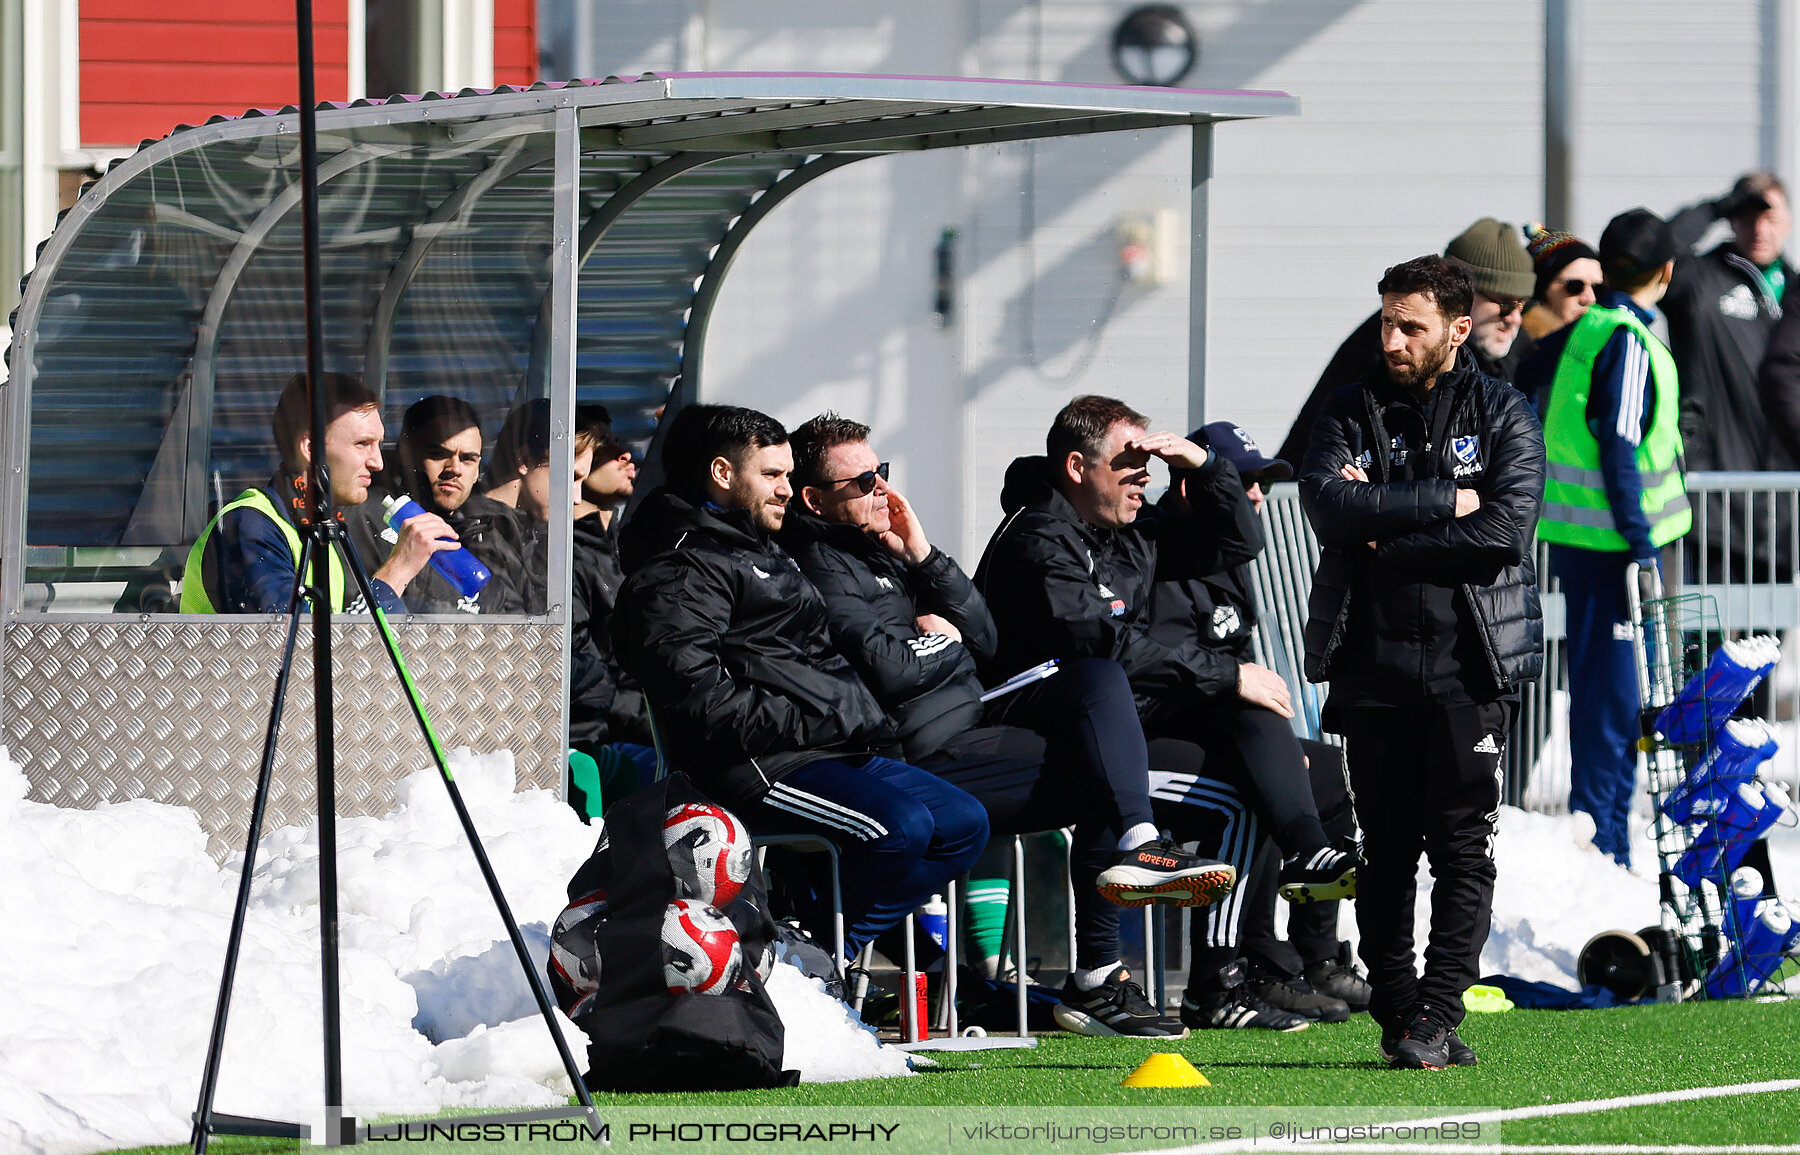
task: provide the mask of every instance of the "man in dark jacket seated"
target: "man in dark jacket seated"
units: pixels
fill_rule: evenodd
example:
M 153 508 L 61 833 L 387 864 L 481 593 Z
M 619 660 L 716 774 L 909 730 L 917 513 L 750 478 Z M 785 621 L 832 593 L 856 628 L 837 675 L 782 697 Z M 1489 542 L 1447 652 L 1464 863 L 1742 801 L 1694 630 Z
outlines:
M 1384 358 L 1363 381 L 1333 393 L 1315 426 L 1299 480 L 1303 506 L 1323 548 L 1312 588 L 1305 637 L 1307 678 L 1332 683 L 1324 717 L 1327 728 L 1345 735 L 1353 806 L 1364 836 L 1357 908 L 1361 952 L 1373 991 L 1371 1013 L 1382 1027 L 1381 1054 L 1396 1066 L 1434 1068 L 1475 1063 L 1475 1053 L 1455 1034 L 1489 928 L 1495 873 L 1492 846 L 1500 803 L 1504 748 L 1522 685 L 1541 673 L 1543 634 L 1531 545 L 1544 489 L 1545 445 L 1539 421 L 1520 392 L 1479 370 L 1465 349 L 1473 289 L 1464 270 L 1433 254 L 1391 267 L 1380 281 Z M 1417 864 L 1422 849 L 1433 872 L 1431 931 L 1422 978 L 1415 968 L 1413 933 Z
M 1195 643 L 1170 647 L 1151 633 L 1152 587 L 1160 551 L 1191 553 L 1200 567 L 1235 564 L 1254 556 L 1245 544 L 1231 542 L 1211 510 L 1169 518 L 1143 507 L 1151 457 L 1210 478 L 1222 472 L 1239 485 L 1231 464 L 1171 432 L 1149 432 L 1148 419 L 1116 399 L 1084 395 L 1071 401 L 1057 416 L 1046 438 L 1048 456 L 1016 459 L 1008 469 L 1001 502 L 1007 515 L 989 543 L 975 578 L 999 625 L 1000 643 L 990 668 L 1001 677 L 1048 659 L 1111 658 L 1126 669 L 1148 737 L 1183 741 L 1204 751 L 1205 773 L 1152 774 L 1152 798 L 1186 802 L 1210 792 L 1217 780 L 1242 783 L 1246 799 L 1287 857 L 1279 877 L 1284 896 L 1304 902 L 1354 893 L 1355 857 L 1332 846 L 1320 822 L 1304 766 L 1270 756 L 1292 714 L 1283 680 L 1258 667 L 1236 673 L 1220 687 L 1209 682 L 1217 670 Z M 1238 1021 L 1240 976 L 1234 934 L 1205 943 L 1216 966 L 1195 965 L 1183 1009 L 1184 1021 L 1196 1026 L 1264 1025 Z
M 933 545 L 868 442 L 869 426 L 825 413 L 794 432 L 796 497 L 783 524 L 781 540 L 825 599 L 834 640 L 896 724 L 907 758 L 973 794 L 986 807 L 993 832 L 1004 835 L 1075 826 L 1071 871 L 1076 907 L 1077 958 L 1055 1017 L 1068 1030 L 1094 1035 L 1183 1036 L 1187 1031 L 1150 1006 L 1121 963 L 1117 910 L 1099 898 L 1127 905 L 1206 905 L 1231 890 L 1237 867 L 1188 853 L 1159 837 L 1148 793 L 1148 755 L 1127 679 L 1116 661 L 1088 658 L 1062 664 L 1053 674 L 984 704 L 975 663 L 993 657 L 996 629 L 985 602 L 953 558 Z
M 758 834 L 803 833 L 829 837 L 840 849 L 846 949 L 852 955 L 967 870 L 986 844 L 989 824 L 979 801 L 936 776 L 899 760 L 894 730 L 847 660 L 832 647 L 824 600 L 773 538 L 786 516 L 792 459 L 785 428 L 765 414 L 737 407 L 689 406 L 674 418 L 662 457 L 668 484 L 648 496 L 622 532 L 621 559 L 626 576 L 612 621 L 619 660 L 639 680 L 669 763 Z
M 1285 942 L 1274 931 L 1280 856 L 1273 840 L 1265 837 L 1243 882 L 1240 944 L 1251 988 L 1268 1003 L 1317 1021 L 1338 1022 L 1369 1006 L 1368 983 L 1348 965 L 1348 945 L 1338 939 L 1339 901 L 1329 900 L 1291 906 Z M 1219 568 L 1185 550 L 1159 551 L 1151 626 L 1152 636 L 1173 649 L 1194 643 L 1215 672 L 1205 682 L 1230 695 L 1241 677 L 1275 674 L 1255 662 L 1254 645 L 1258 609 L 1248 561 Z M 1260 511 L 1266 484 L 1293 476 L 1290 463 L 1263 456 L 1251 436 L 1236 424 L 1221 420 L 1196 431 L 1189 439 L 1233 464 L 1239 484 L 1226 472 L 1172 471 L 1169 488 L 1157 506 L 1160 515 L 1173 518 L 1203 510 L 1248 553 L 1260 554 L 1265 547 Z M 1304 765 L 1326 835 L 1340 848 L 1353 848 L 1356 834 L 1339 748 L 1270 729 L 1269 755 Z
M 424 614 L 522 613 L 523 545 L 518 513 L 474 491 L 481 467 L 483 436 L 478 413 L 466 400 L 436 394 L 422 399 L 406 409 L 395 447 L 398 468 L 387 482 L 392 496 L 409 496 L 428 512 L 438 515 L 454 530 L 459 541 L 487 566 L 492 575 L 487 585 L 472 596 L 464 596 L 433 568 L 426 568 L 410 583 L 405 601 L 409 612 Z M 386 560 L 399 537 L 388 522 L 381 501 L 373 497 L 345 514 L 350 537 L 365 558 Z
M 618 559 L 618 541 L 625 503 L 633 494 L 636 472 L 631 453 L 615 440 L 608 411 L 601 405 L 579 405 L 576 412 L 577 469 L 584 458 L 590 461 L 574 511 L 571 590 L 569 735 L 571 747 L 595 759 L 606 805 L 634 791 L 655 769 L 655 753 L 642 691 L 618 662 L 612 643 L 611 620 L 623 576 Z M 586 799 L 579 799 L 577 809 L 586 814 Z
M 181 609 L 185 613 L 286 613 L 289 609 L 310 509 L 306 488 L 312 456 L 307 376 L 298 373 L 284 386 L 271 421 L 281 463 L 268 486 L 246 491 L 220 510 L 190 550 L 183 581 Z M 356 378 L 328 372 L 320 377 L 327 411 L 324 452 L 331 486 L 332 516 L 342 522 L 345 510 L 366 502 L 372 480 L 382 467 L 383 428 L 379 399 Z M 437 551 L 460 548 L 455 533 L 438 515 L 426 512 L 406 521 L 393 550 L 371 576 L 371 586 L 383 612 L 407 613 L 402 595 Z M 333 611 L 368 612 L 335 549 L 323 568 L 315 558 L 311 571 L 325 573 L 324 584 Z

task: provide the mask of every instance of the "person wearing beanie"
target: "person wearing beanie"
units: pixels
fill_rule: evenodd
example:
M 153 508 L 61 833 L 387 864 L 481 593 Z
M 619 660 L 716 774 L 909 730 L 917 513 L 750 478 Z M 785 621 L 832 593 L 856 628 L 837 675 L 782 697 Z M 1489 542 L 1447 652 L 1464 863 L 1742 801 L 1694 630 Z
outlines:
M 1676 363 L 1667 346 L 1651 331 L 1654 305 L 1664 297 L 1674 275 L 1678 246 L 1667 223 L 1641 207 L 1616 216 L 1601 237 L 1599 256 L 1607 282 L 1596 303 L 1560 335 L 1562 351 L 1543 411 L 1548 466 L 1545 499 L 1538 538 L 1551 544 L 1551 567 L 1562 582 L 1566 606 L 1570 715 L 1583 723 L 1572 729 L 1570 807 L 1593 817 L 1595 846 L 1629 868 L 1629 813 L 1636 780 L 1640 703 L 1626 588 L 1632 567 L 1655 573 L 1661 548 L 1686 534 L 1693 520 L 1681 473 L 1680 386 Z
M 1524 328 L 1537 342 L 1515 370 L 1514 384 L 1541 413 L 1560 359 L 1569 326 L 1592 305 L 1603 288 L 1603 276 L 1597 251 L 1569 233 L 1548 231 L 1538 224 L 1526 227 L 1528 253 L 1532 256 L 1536 273 L 1533 307 L 1525 314 Z
M 1535 282 L 1532 263 L 1516 227 L 1492 218 L 1481 218 L 1447 244 L 1442 254 L 1468 275 L 1476 293 L 1471 312 L 1472 331 L 1465 344 L 1480 372 L 1512 383 L 1518 366 L 1531 350 L 1532 342 L 1519 331 L 1524 303 L 1533 296 Z M 1301 409 L 1276 455 L 1282 460 L 1301 461 L 1309 443 L 1312 426 L 1332 392 L 1363 379 L 1382 362 L 1379 312 L 1368 317 L 1338 348 Z
M 1526 310 L 1523 326 L 1527 335 L 1536 341 L 1574 322 L 1597 298 L 1603 280 L 1597 252 L 1589 245 L 1570 233 L 1550 230 L 1535 222 L 1525 227 L 1526 250 L 1533 263 L 1534 274 L 1533 305 Z

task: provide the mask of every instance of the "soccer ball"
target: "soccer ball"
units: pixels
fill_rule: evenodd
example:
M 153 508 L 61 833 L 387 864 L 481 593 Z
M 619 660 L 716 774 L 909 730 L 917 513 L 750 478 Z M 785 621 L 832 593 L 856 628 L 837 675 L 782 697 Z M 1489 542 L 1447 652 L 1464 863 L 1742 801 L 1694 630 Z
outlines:
M 595 925 L 605 920 L 609 909 L 607 891 L 600 889 L 578 897 L 563 910 L 552 931 L 549 966 L 562 1010 L 571 1017 L 577 1017 L 592 1008 L 599 986 L 601 964 L 594 938 Z
M 684 804 L 668 810 L 663 827 L 664 843 L 680 896 L 723 909 L 738 897 L 750 875 L 753 850 L 748 832 L 736 818 L 723 808 L 709 804 Z
M 716 908 L 694 900 L 678 899 L 666 908 L 662 930 L 665 981 L 671 994 L 694 993 L 717 994 L 736 986 L 742 975 L 744 963 L 742 945 L 734 925 Z

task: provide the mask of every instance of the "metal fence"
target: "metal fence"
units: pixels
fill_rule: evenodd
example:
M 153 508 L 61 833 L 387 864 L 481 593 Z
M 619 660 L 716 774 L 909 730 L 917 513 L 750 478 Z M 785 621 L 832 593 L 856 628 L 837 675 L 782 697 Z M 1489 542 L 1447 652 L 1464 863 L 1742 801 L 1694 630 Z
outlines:
M 1800 473 L 1691 473 L 1686 479 L 1695 509 L 1695 527 L 1685 539 L 1668 547 L 1663 558 L 1666 593 L 1703 594 L 1714 602 L 1726 637 L 1771 632 L 1784 638 L 1800 623 L 1800 587 L 1795 580 L 1796 559 L 1800 559 Z M 1319 715 L 1329 686 L 1307 684 L 1301 674 L 1306 603 L 1320 548 L 1300 508 L 1296 484 L 1273 485 L 1262 510 L 1269 546 L 1251 567 L 1261 613 L 1257 638 L 1259 659 L 1286 678 L 1296 701 L 1295 726 L 1304 736 L 1336 740 L 1320 732 Z M 1569 774 L 1565 604 L 1544 543 L 1535 545 L 1547 640 L 1544 678 L 1523 690 L 1519 719 L 1507 752 L 1506 802 L 1553 814 L 1567 809 Z M 1780 666 L 1753 702 L 1756 713 L 1777 726 L 1782 747 L 1765 775 L 1794 787 L 1800 783 L 1800 644 L 1785 646 Z

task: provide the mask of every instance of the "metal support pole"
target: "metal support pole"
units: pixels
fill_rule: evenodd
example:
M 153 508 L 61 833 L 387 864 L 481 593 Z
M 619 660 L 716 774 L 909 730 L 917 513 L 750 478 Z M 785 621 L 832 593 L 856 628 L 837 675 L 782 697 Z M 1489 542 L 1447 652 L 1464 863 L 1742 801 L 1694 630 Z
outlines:
M 1544 66 L 1544 221 L 1552 229 L 1574 229 L 1575 138 L 1578 120 L 1577 96 L 1579 85 L 1579 0 L 1545 0 Z
M 1207 319 L 1209 295 L 1208 276 L 1210 241 L 1210 183 L 1213 167 L 1212 140 L 1213 124 L 1206 123 L 1193 126 L 1190 183 L 1190 270 L 1188 399 L 1187 428 L 1197 429 L 1206 423 L 1207 405 L 1206 393 L 1208 344 Z

